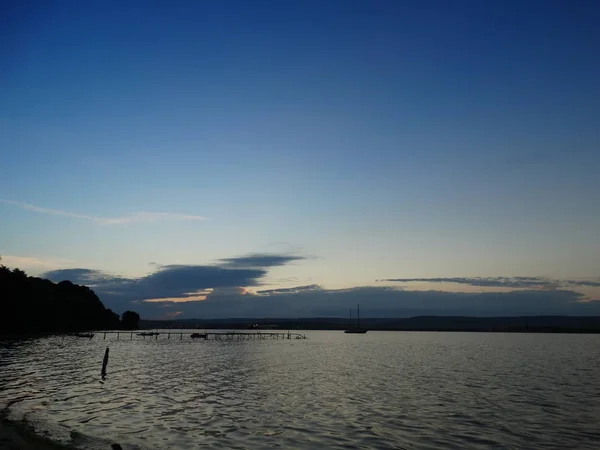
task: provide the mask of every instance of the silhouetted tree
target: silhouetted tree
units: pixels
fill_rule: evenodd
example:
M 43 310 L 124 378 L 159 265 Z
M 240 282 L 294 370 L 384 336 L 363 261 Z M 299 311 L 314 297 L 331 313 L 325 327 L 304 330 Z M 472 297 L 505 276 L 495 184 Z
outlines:
M 139 314 L 133 311 L 127 311 L 123 313 L 121 322 L 124 329 L 131 330 L 138 329 L 140 317 Z
M 78 286 L 66 280 L 56 284 L 48 280 L 35 277 L 30 277 L 23 271 L 19 269 L 11 270 L 4 265 L 0 265 L 0 307 L 2 311 L 0 315 L 0 334 L 63 332 L 121 328 L 118 315 L 106 309 L 94 292 L 86 286 Z
M 110 309 L 106 309 L 105 314 L 105 321 L 107 324 L 107 328 L 109 329 L 120 328 L 121 326 L 120 318 L 118 314 L 114 312 Z
M 27 277 L 26 273 L 22 270 L 17 268 L 14 268 L 12 272 L 14 276 L 15 276 L 21 279 L 26 279 Z

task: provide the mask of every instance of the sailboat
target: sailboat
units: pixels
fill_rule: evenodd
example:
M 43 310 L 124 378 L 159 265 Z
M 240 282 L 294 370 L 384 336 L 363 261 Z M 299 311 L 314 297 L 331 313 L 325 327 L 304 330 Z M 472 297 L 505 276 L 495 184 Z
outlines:
M 360 308 L 358 304 L 357 307 L 357 322 L 356 327 L 352 327 L 347 329 L 344 331 L 345 333 L 360 334 L 365 334 L 368 330 L 365 328 L 361 328 L 360 325 Z M 350 312 L 350 318 L 351 316 L 351 310 Z

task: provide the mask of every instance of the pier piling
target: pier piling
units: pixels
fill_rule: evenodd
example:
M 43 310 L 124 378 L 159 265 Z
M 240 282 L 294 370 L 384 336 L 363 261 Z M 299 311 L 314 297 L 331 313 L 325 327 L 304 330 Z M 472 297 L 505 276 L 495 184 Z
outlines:
M 263 340 L 296 339 L 307 339 L 306 335 L 298 333 L 292 333 L 288 330 L 287 332 L 283 332 L 275 331 L 271 332 L 257 331 L 217 331 L 211 332 L 193 333 L 189 331 L 183 332 L 171 331 L 163 333 L 158 332 L 154 333 L 143 333 L 145 332 L 136 333 L 137 336 L 141 336 L 145 340 L 147 336 L 154 336 L 156 341 L 161 334 L 166 336 L 169 341 L 172 335 L 178 335 L 181 341 L 184 335 L 190 336 L 193 338 L 202 338 L 201 340 L 237 341 L 244 340 Z M 101 331 L 104 340 L 106 340 L 106 336 L 111 334 L 116 335 L 116 340 L 120 340 L 120 331 Z M 130 332 L 130 340 L 133 340 L 134 332 Z
M 108 363 L 109 353 L 109 348 L 107 347 L 105 351 L 105 355 L 104 355 L 101 373 L 102 377 L 105 377 L 106 373 L 106 368 Z

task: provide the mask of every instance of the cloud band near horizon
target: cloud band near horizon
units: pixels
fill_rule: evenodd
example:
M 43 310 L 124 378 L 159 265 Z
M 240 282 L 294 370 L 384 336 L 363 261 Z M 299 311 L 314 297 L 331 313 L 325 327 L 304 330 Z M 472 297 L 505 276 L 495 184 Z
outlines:
M 522 289 L 524 288 L 533 289 L 556 289 L 562 287 L 600 287 L 600 278 L 590 279 L 554 279 L 542 277 L 518 277 L 471 277 L 427 278 L 389 278 L 376 280 L 379 282 L 388 282 L 411 283 L 419 282 L 434 283 L 451 283 L 460 284 L 478 287 L 498 287 Z
M 184 317 L 189 318 L 278 317 L 311 317 L 328 316 L 343 317 L 349 308 L 359 303 L 368 317 L 408 317 L 418 315 L 458 315 L 493 316 L 536 315 L 600 315 L 600 302 L 600 298 L 589 299 L 579 292 L 559 286 L 568 282 L 574 287 L 596 287 L 598 282 L 594 280 L 555 280 L 539 277 L 436 278 L 397 278 L 384 281 L 414 282 L 455 283 L 486 287 L 510 287 L 510 292 L 484 292 L 480 293 L 450 292 L 439 290 L 419 291 L 390 286 L 362 286 L 344 289 L 327 289 L 317 284 L 248 291 L 245 287 L 259 287 L 270 269 L 306 259 L 306 257 L 289 254 L 252 254 L 237 257 L 220 259 L 211 265 L 155 265 L 155 271 L 143 277 L 133 278 L 112 275 L 101 271 L 81 268 L 50 271 L 44 274 L 55 282 L 68 279 L 75 283 L 89 285 L 107 306 L 117 311 L 134 309 L 146 318 Z

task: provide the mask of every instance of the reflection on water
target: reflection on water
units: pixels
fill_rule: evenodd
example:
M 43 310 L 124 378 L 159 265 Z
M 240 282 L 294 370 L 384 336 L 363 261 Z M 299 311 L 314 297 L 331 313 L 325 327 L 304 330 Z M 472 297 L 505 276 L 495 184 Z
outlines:
M 222 448 L 408 448 L 412 449 L 471 448 L 600 448 L 600 335 L 555 335 L 373 332 L 363 336 L 333 332 L 309 332 L 309 340 L 281 340 L 216 342 L 200 340 L 123 340 L 107 339 L 51 338 L 0 345 L 0 408 L 8 408 L 9 418 L 26 420 L 58 439 L 83 448 L 110 448 L 108 444 L 118 442 L 125 448 L 153 449 Z M 110 347 L 110 358 L 103 384 L 100 374 L 106 347 Z

